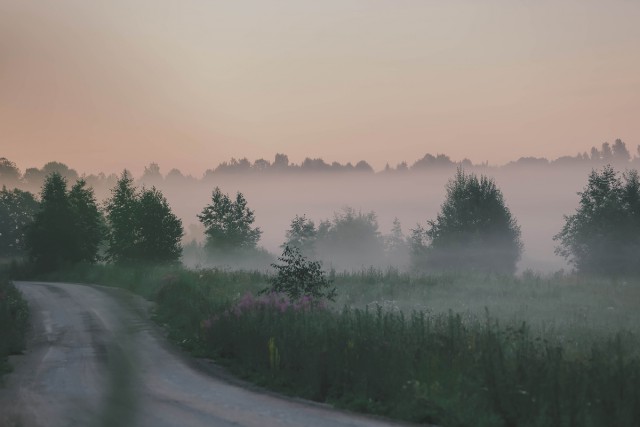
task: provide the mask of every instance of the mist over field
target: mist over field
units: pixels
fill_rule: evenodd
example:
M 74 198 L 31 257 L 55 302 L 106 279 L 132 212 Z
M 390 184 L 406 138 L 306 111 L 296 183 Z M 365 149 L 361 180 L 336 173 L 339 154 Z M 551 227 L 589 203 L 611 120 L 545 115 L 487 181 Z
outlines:
M 199 224 L 195 216 L 209 200 L 213 186 L 218 186 L 225 192 L 233 194 L 238 190 L 244 194 L 256 215 L 256 224 L 264 231 L 261 243 L 270 252 L 279 253 L 279 246 L 285 241 L 285 232 L 295 215 L 305 215 L 315 221 L 330 219 L 344 207 L 351 207 L 358 211 L 376 213 L 380 232 L 386 235 L 390 231 L 394 218 L 399 218 L 405 236 L 419 223 L 425 224 L 427 220 L 435 218 L 445 196 L 445 186 L 456 170 L 447 170 L 439 172 L 392 175 L 350 175 L 346 176 L 321 174 L 313 176 L 220 176 L 209 184 L 195 183 L 186 186 L 162 184 L 161 187 L 176 212 L 182 219 L 188 234 L 191 225 Z M 581 168 L 577 170 L 550 171 L 541 170 L 487 171 L 502 190 L 507 204 L 521 226 L 524 251 L 518 270 L 532 269 L 542 272 L 549 272 L 568 267 L 563 259 L 555 255 L 553 237 L 562 227 L 564 214 L 570 214 L 575 210 L 578 200 L 576 192 L 582 190 L 590 168 Z M 335 266 L 339 269 L 359 269 L 363 267 L 378 266 L 382 260 L 372 259 L 366 266 L 342 262 Z M 186 241 L 191 237 L 201 240 L 203 235 L 187 235 Z
M 430 426 L 519 427 L 638 426 L 640 418 L 640 61 L 640 1 L 386 0 L 112 1 L 105 2 L 0 0 L 0 426 L 133 425 L 156 426 L 372 425 L 373 420 L 331 410 L 329 406 L 379 416 L 381 426 L 395 419 Z M 242 389 L 226 381 L 235 375 L 262 388 L 328 405 L 323 409 Z M 210 372 L 225 376 L 223 387 Z
M 212 191 L 216 186 L 233 197 L 239 191 L 246 197 L 249 207 L 255 211 L 255 223 L 263 232 L 259 245 L 275 255 L 279 254 L 292 218 L 304 215 L 318 224 L 324 220 L 331 220 L 347 208 L 364 214 L 374 212 L 381 235 L 387 235 L 391 229 L 395 218 L 399 219 L 404 237 L 409 237 L 413 228 L 436 218 L 446 194 L 446 184 L 455 174 L 455 165 L 419 170 L 370 173 L 348 172 L 294 172 L 214 173 L 198 179 L 168 171 L 171 165 L 161 165 L 152 173 L 134 177 L 137 183 L 145 187 L 155 186 L 162 190 L 173 210 L 182 221 L 185 229 L 184 244 L 204 241 L 204 229 L 196 217 L 210 200 Z M 588 162 L 576 162 L 572 165 L 520 165 L 514 163 L 500 167 L 489 167 L 482 165 L 467 165 L 464 170 L 493 178 L 504 196 L 505 202 L 521 228 L 524 251 L 516 269 L 520 272 L 529 269 L 542 273 L 547 273 L 570 268 L 564 259 L 554 254 L 556 243 L 552 239 L 560 230 L 564 222 L 564 215 L 573 214 L 578 204 L 578 192 L 583 190 L 588 174 L 599 166 Z M 403 270 L 409 267 L 409 256 L 389 260 L 379 256 L 359 256 L 325 259 L 325 266 L 341 270 L 358 270 L 372 266 L 385 269 L 390 263 Z M 115 179 L 114 175 L 97 179 L 96 174 L 86 178 L 94 187 L 98 201 L 103 201 L 108 198 Z M 183 260 L 188 266 L 207 265 L 207 260 L 195 258 L 187 251 Z M 37 193 L 38 186 L 23 184 L 21 186 Z

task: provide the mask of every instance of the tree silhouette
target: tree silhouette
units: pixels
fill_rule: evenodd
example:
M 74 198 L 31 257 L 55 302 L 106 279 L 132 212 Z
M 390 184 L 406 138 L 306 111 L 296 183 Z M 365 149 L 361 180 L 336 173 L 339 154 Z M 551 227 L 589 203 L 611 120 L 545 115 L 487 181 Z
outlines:
M 429 220 L 427 230 L 420 227 L 413 230 L 412 240 L 415 258 L 423 255 L 424 259 L 414 258 L 414 265 L 429 269 L 485 271 L 504 273 L 513 273 L 522 251 L 522 244 L 520 238 L 520 229 L 504 202 L 503 196 L 493 180 L 485 176 L 478 177 L 474 174 L 467 174 L 460 167 L 455 176 L 447 185 L 447 195 L 436 220 Z
M 4 157 L 0 157 L 0 183 L 9 184 L 16 184 L 20 180 L 21 174 L 15 163 L 11 161 Z
M 21 255 L 25 249 L 25 235 L 27 227 L 32 223 L 39 204 L 32 193 L 17 189 L 9 190 L 4 186 L 0 192 L 0 256 L 7 257 L 11 257 Z
M 228 195 L 221 192 L 220 188 L 216 187 L 212 194 L 211 204 L 206 206 L 198 217 L 201 223 L 205 226 L 206 246 L 211 252 L 234 252 L 255 249 L 262 233 L 258 227 L 252 228 L 252 224 L 255 220 L 254 211 L 248 208 L 247 202 L 242 193 L 238 192 L 233 202 Z
M 587 185 L 580 195 L 579 207 L 573 215 L 565 216 L 565 223 L 562 229 L 553 239 L 560 243 L 555 252 L 569 260 L 579 272 L 610 275 L 640 274 L 640 179 L 636 170 L 625 173 L 621 179 L 613 168 L 607 164 L 600 172 L 594 169 L 589 176 Z
M 107 252 L 108 259 L 117 263 L 122 263 L 136 258 L 135 249 L 138 238 L 135 234 L 139 231 L 135 225 L 137 218 L 137 211 L 138 207 L 136 190 L 129 172 L 125 170 L 122 173 L 115 186 L 111 190 L 111 196 L 108 200 L 105 207 L 107 220 L 109 228 L 109 242 Z
M 149 262 L 147 263 L 178 262 L 182 251 L 180 241 L 184 233 L 181 221 L 174 215 L 162 193 L 154 187 L 150 189 L 137 190 L 129 174 L 125 169 L 112 191 L 112 196 L 106 203 L 107 220 L 110 228 L 108 254 L 109 260 L 118 263 Z
M 300 298 L 307 297 L 315 301 L 325 298 L 331 301 L 335 299 L 336 293 L 336 289 L 331 287 L 331 281 L 327 279 L 320 262 L 309 260 L 301 254 L 298 248 L 285 245 L 282 255 L 278 259 L 279 263 L 272 264 L 272 267 L 276 269 L 276 275 L 270 280 L 271 286 L 260 293 L 270 292 L 286 294 L 291 300 L 299 300 Z
M 98 207 L 93 189 L 86 186 L 86 183 L 82 178 L 76 182 L 68 193 L 68 197 L 74 217 L 75 232 L 78 237 L 77 246 L 78 253 L 73 262 L 84 261 L 92 263 L 98 261 L 98 252 L 106 234 L 106 225 L 102 213 Z
M 357 211 L 350 207 L 346 207 L 340 212 L 336 212 L 332 221 L 324 221 L 319 224 L 317 234 L 317 253 L 320 258 L 331 263 L 337 268 L 346 268 L 355 266 L 362 267 L 369 266 L 377 263 L 384 258 L 384 243 L 379 231 L 376 214 L 372 212 L 365 213 Z
M 136 249 L 137 258 L 142 261 L 154 263 L 168 263 L 177 262 L 182 254 L 181 239 L 184 234 L 181 220 L 176 217 L 173 213 L 166 199 L 160 191 L 154 187 L 150 189 L 143 189 L 138 198 L 138 213 L 136 221 L 138 227 Z
M 625 143 L 620 139 L 616 139 L 612 147 L 612 152 L 614 160 L 618 163 L 627 163 L 631 160 L 631 156 L 627 148 Z
M 288 246 L 298 248 L 303 255 L 307 256 L 315 256 L 315 248 L 317 237 L 317 231 L 314 222 L 306 217 L 305 215 L 301 216 L 296 215 L 294 219 L 291 222 L 290 227 L 286 232 L 286 242 L 282 245 L 282 249 Z
M 41 194 L 41 203 L 32 223 L 28 226 L 26 236 L 26 246 L 30 259 L 38 271 L 50 271 L 82 261 L 94 262 L 97 258 L 98 247 L 103 238 L 101 221 L 101 217 L 92 190 L 86 189 L 84 181 L 80 181 L 75 184 L 71 192 L 67 192 L 67 180 L 57 172 L 47 175 Z

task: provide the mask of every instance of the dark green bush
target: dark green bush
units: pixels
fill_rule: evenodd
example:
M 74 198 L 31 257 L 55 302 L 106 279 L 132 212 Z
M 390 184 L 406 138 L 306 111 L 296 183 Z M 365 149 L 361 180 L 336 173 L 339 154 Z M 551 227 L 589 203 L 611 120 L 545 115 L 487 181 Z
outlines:
M 282 255 L 278 258 L 279 264 L 271 264 L 276 271 L 276 275 L 271 278 L 269 288 L 265 288 L 262 292 L 283 293 L 289 298 L 293 300 L 297 300 L 303 297 L 307 297 L 316 300 L 326 299 L 333 301 L 336 295 L 336 291 L 335 287 L 331 287 L 331 281 L 327 278 L 325 273 L 322 269 L 320 262 L 309 260 L 303 256 L 298 247 L 294 246 L 285 245 Z
M 7 362 L 7 355 L 16 354 L 22 352 L 25 347 L 25 338 L 29 323 L 29 312 L 27 303 L 23 298 L 21 294 L 12 283 L 5 279 L 0 279 L 0 375 L 9 369 Z

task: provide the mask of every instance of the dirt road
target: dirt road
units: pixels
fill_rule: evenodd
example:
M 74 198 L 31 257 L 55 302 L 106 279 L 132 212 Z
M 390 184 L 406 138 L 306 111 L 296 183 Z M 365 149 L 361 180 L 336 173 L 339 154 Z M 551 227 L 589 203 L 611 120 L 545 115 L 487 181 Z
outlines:
M 46 427 L 93 426 L 107 427 L 122 426 L 164 427 L 169 426 L 327 426 L 375 426 L 394 425 L 388 422 L 333 410 L 329 408 L 258 392 L 227 382 L 196 368 L 190 359 L 166 344 L 158 329 L 149 320 L 141 300 L 120 291 L 99 287 L 66 284 L 17 282 L 31 306 L 33 330 L 26 355 L 11 358 L 16 370 L 8 376 L 5 387 L 0 387 L 0 426 Z

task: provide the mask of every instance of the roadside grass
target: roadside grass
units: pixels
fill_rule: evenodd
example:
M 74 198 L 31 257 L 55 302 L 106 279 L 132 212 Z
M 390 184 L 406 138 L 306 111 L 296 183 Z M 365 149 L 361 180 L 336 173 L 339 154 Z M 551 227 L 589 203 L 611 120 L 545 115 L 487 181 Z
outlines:
M 155 320 L 167 327 L 169 337 L 196 356 L 211 357 L 245 379 L 276 390 L 354 410 L 378 414 L 404 420 L 446 426 L 633 426 L 640 420 L 640 342 L 638 338 L 640 282 L 626 282 L 559 274 L 545 277 L 528 272 L 519 277 L 456 275 L 413 276 L 392 270 L 333 274 L 339 300 L 331 306 L 301 306 L 290 303 L 268 302 L 255 295 L 269 281 L 265 273 L 217 270 L 188 270 L 178 267 L 126 267 L 107 266 L 79 266 L 43 278 L 123 287 L 156 301 Z
M 28 328 L 29 314 L 28 306 L 21 294 L 10 281 L 5 278 L 0 278 L 0 382 L 3 375 L 11 371 L 11 367 L 8 361 L 8 355 L 17 354 L 23 351 L 25 347 L 25 339 Z

